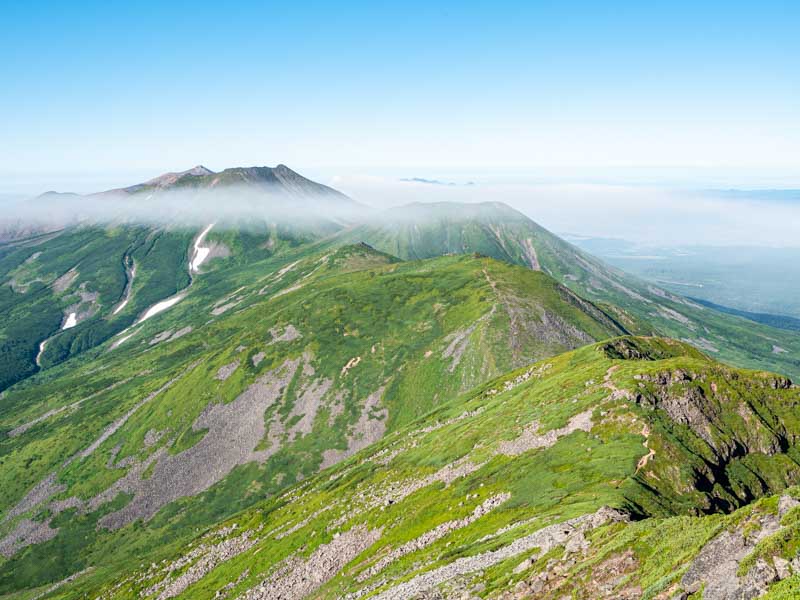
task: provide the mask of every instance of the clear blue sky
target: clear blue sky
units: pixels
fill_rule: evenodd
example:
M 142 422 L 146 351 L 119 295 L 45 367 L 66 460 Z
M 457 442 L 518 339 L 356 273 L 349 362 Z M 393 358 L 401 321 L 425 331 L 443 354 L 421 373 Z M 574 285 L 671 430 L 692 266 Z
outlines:
M 348 165 L 382 167 L 421 165 L 446 168 L 665 166 L 792 170 L 800 167 L 800 2 L 651 2 L 351 2 L 11 2 L 0 2 L 0 172 L 5 173 L 85 172 L 178 169 L 202 162 L 212 168 L 284 162 L 301 169 Z

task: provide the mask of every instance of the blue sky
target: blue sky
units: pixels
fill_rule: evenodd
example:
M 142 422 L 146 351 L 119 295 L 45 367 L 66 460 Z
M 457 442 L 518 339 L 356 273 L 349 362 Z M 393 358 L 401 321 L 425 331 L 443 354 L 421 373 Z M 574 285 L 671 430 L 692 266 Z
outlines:
M 796 2 L 379 2 L 218 3 L 220 2 L 0 2 L 0 77 L 0 174 L 30 180 L 47 173 L 156 173 L 201 163 L 213 168 L 283 162 L 302 170 L 405 169 L 459 170 L 594 169 L 671 167 L 749 172 L 793 173 L 800 169 L 800 5 Z

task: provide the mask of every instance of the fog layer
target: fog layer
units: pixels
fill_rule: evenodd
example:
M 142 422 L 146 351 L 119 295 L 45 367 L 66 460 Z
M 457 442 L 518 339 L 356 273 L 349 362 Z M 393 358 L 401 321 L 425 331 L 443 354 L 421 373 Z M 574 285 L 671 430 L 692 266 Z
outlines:
M 52 230 L 80 222 L 106 224 L 132 223 L 201 226 L 214 222 L 223 227 L 253 220 L 263 220 L 290 223 L 325 220 L 344 225 L 379 218 L 382 209 L 418 202 L 504 202 L 555 233 L 627 239 L 638 243 L 658 245 L 717 245 L 800 246 L 800 192 L 693 191 L 629 185 L 553 183 L 477 183 L 439 185 L 411 177 L 404 180 L 369 176 L 336 176 L 330 182 L 333 187 L 349 195 L 355 202 L 341 196 L 274 193 L 248 187 L 229 187 L 224 189 L 158 190 L 138 193 L 112 192 L 89 195 L 50 193 L 31 198 L 0 197 L 0 230 L 17 234 L 2 237 L 16 237 L 34 230 Z
M 674 189 L 631 185 L 568 183 L 527 184 L 521 183 L 471 183 L 464 185 L 432 185 L 421 182 L 367 176 L 357 177 L 335 177 L 330 184 L 355 198 L 376 206 L 396 206 L 412 202 L 454 201 L 463 202 L 499 201 L 510 205 L 551 231 L 598 237 L 621 238 L 637 242 L 664 245 L 725 245 L 800 246 L 800 190 L 723 191 Z

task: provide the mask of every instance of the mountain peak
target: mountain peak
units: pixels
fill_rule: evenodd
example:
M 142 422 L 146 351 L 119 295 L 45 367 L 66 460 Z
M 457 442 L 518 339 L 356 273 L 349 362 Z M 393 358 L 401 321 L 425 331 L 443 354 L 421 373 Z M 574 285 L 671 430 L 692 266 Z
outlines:
M 169 172 L 147 181 L 140 185 L 160 187 L 168 187 L 187 177 L 202 177 L 214 174 L 211 170 L 201 165 L 198 165 L 190 169 L 178 172 Z M 138 186 L 131 186 L 134 188 L 138 188 Z
M 164 190 L 179 189 L 206 190 L 229 187 L 248 188 L 255 191 L 292 196 L 297 199 L 322 198 L 348 206 L 353 206 L 357 204 L 350 198 L 334 189 L 304 177 L 284 164 L 279 164 L 275 167 L 262 166 L 232 167 L 216 172 L 202 165 L 197 165 L 188 170 L 166 173 L 145 182 L 119 189 L 109 190 L 99 194 L 150 194 Z
M 213 174 L 214 172 L 202 165 L 197 165 L 189 170 L 184 172 L 184 174 L 198 175 L 200 176 Z

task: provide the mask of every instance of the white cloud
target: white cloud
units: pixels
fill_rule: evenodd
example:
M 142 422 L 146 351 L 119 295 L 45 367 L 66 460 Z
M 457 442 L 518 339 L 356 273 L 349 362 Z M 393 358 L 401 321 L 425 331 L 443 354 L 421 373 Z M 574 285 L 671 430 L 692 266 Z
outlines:
M 333 185 L 357 199 L 379 207 L 395 206 L 413 202 L 455 201 L 462 202 L 500 201 L 510 205 L 552 231 L 577 233 L 601 237 L 617 237 L 645 243 L 666 244 L 682 244 L 800 246 L 800 203 L 766 201 L 757 199 L 732 199 L 717 197 L 705 192 L 645 186 L 577 183 L 480 183 L 473 185 L 440 186 L 373 176 L 341 176 L 333 178 Z
M 425 178 L 452 182 L 456 185 L 436 185 L 419 181 L 403 181 L 398 176 L 342 175 L 332 177 L 328 183 L 361 203 L 380 209 L 416 202 L 505 202 L 554 232 L 621 238 L 640 243 L 669 244 L 800 246 L 800 201 L 773 201 L 745 195 L 729 198 L 704 192 L 650 185 L 560 182 L 555 180 L 530 183 L 496 177 L 489 181 L 445 173 L 439 178 L 426 173 Z M 338 209 L 327 201 L 299 203 L 297 199 L 271 198 L 244 190 L 158 193 L 152 198 L 133 196 L 55 196 L 18 201 L 0 199 L 0 224 L 25 231 L 24 223 L 64 224 L 83 220 L 109 222 L 179 223 L 200 226 L 213 222 L 239 222 L 243 219 L 258 218 L 300 221 L 306 217 L 326 217 L 352 222 L 372 212 L 364 207 Z

